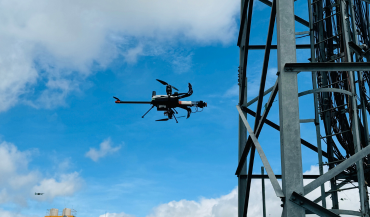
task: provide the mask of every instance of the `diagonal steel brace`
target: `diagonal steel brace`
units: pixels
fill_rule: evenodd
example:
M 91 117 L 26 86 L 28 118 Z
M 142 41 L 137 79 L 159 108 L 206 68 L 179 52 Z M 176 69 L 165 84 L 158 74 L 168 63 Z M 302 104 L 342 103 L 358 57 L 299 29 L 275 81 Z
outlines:
M 262 148 L 257 139 L 244 114 L 240 107 L 241 106 L 236 106 L 240 115 L 240 116 L 244 123 L 256 149 L 259 155 L 266 170 L 268 176 L 275 191 L 276 196 L 279 197 L 284 197 L 284 194 L 270 165 L 264 153 Z
M 278 89 L 278 81 L 276 81 L 276 82 L 273 89 L 267 104 L 266 110 L 265 110 L 260 119 L 256 132 L 256 136 L 258 137 L 262 129 L 264 122 L 266 119 L 269 112 L 271 106 L 276 96 Z M 249 151 L 251 147 L 252 141 L 250 136 L 249 135 L 247 142 L 247 143 L 243 151 L 235 174 L 239 176 L 242 169 L 248 155 Z
M 301 144 L 312 150 L 316 152 L 318 152 L 318 148 L 307 141 L 301 138 Z M 280 126 L 276 124 L 268 119 L 267 118 L 264 122 L 268 125 L 277 130 L 280 131 Z M 242 107 L 242 110 L 255 117 L 256 115 L 256 113 L 249 109 L 250 108 Z M 322 155 L 327 158 L 328 158 L 328 154 L 324 151 L 322 151 Z M 339 160 L 337 159 L 335 158 L 335 160 Z
M 313 202 L 301 195 L 295 192 L 293 192 L 289 200 L 305 209 L 310 211 L 319 216 L 326 217 L 340 217 L 340 216 L 332 212 L 317 204 Z
M 318 187 L 331 179 L 346 169 L 360 160 L 366 156 L 370 154 L 370 145 L 369 145 L 347 159 L 338 165 L 334 168 L 330 170 L 315 180 L 308 184 L 304 187 L 304 194 L 306 195 Z
M 349 180 L 348 181 L 347 179 L 343 181 L 337 185 L 338 190 L 339 189 L 345 185 L 349 183 L 350 183 Z M 315 203 L 317 203 L 321 201 L 322 200 L 322 196 L 320 196 L 314 200 L 312 201 Z M 332 194 L 329 192 L 325 192 L 324 198 L 325 196 L 325 198 L 330 195 Z

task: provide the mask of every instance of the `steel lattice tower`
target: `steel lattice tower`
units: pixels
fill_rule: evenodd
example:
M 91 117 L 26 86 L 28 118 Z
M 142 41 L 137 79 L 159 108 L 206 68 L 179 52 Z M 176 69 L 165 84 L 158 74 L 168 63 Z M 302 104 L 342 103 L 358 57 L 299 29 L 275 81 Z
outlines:
M 239 114 L 239 161 L 236 173 L 238 177 L 239 200 L 238 205 L 239 217 L 247 216 L 250 190 L 252 178 L 269 178 L 277 197 L 281 197 L 283 209 L 282 217 L 296 217 L 314 214 L 321 216 L 339 216 L 339 214 L 369 217 L 370 212 L 367 188 L 370 184 L 370 157 L 369 132 L 367 118 L 370 112 L 369 94 L 370 88 L 370 31 L 370 15 L 369 0 L 308 0 L 309 21 L 307 21 L 294 14 L 294 0 L 258 0 L 271 7 L 269 26 L 265 45 L 249 45 L 254 0 L 241 0 L 241 21 L 238 42 L 240 49 L 239 83 L 240 90 L 238 110 Z M 281 175 L 274 174 L 258 139 L 264 123 L 280 131 Z M 265 50 L 258 97 L 247 103 L 247 74 L 248 52 L 253 49 Z M 348 182 L 356 182 L 359 193 L 360 211 L 340 209 L 337 192 Z M 303 175 L 302 168 L 301 144 L 318 153 L 320 175 Z M 308 94 L 313 95 L 315 115 L 312 119 L 300 119 L 298 97 Z M 271 88 L 265 86 L 267 71 L 271 49 L 277 49 L 278 78 Z M 316 129 L 317 145 L 313 145 L 300 137 L 300 123 L 312 122 Z M 297 77 L 299 73 L 312 73 L 312 89 L 298 94 Z M 307 33 L 310 37 L 310 44 L 295 44 L 296 37 L 295 22 L 299 22 L 308 28 Z M 266 118 L 277 95 L 279 99 L 279 126 Z M 268 176 L 252 174 L 256 149 L 266 170 Z M 309 63 L 296 63 L 296 49 L 310 49 Z M 312 201 L 304 196 L 320 187 L 322 196 Z M 247 120 L 247 114 L 254 116 L 255 122 L 253 130 Z M 272 38 L 276 21 L 277 45 L 272 45 Z M 323 173 L 323 157 L 328 162 L 329 172 Z M 329 195 L 334 206 L 327 209 L 325 200 Z M 270 94 L 263 112 L 262 111 L 263 96 Z M 253 111 L 247 107 L 257 101 L 257 110 Z M 315 180 L 304 186 L 302 181 L 306 178 Z M 324 182 L 330 182 L 330 189 L 324 189 Z M 322 150 L 322 140 L 326 143 L 327 150 Z M 282 186 L 278 183 L 277 178 L 282 178 Z M 322 136 L 320 126 L 324 132 Z M 249 163 L 246 162 L 249 154 Z M 322 205 L 316 204 L 322 201 Z

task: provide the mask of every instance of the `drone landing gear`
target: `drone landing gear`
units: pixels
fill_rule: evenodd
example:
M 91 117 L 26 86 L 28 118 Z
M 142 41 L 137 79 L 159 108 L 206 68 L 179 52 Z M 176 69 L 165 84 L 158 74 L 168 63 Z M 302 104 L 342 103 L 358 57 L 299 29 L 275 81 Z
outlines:
M 141 117 L 144 118 L 144 116 L 150 112 L 154 107 L 154 105 Z
M 177 119 L 174 114 L 176 113 L 177 115 L 178 113 L 174 108 L 170 109 L 170 108 L 163 114 L 166 116 L 168 116 L 168 118 L 156 120 L 157 121 L 167 121 L 173 118 L 171 117 L 174 117 L 175 120 L 177 124 L 178 123 Z
M 172 113 L 171 111 L 173 118 L 174 116 L 174 118 L 176 122 L 177 124 L 178 122 L 176 116 L 175 118 L 175 113 L 178 114 L 178 113 L 173 107 L 172 109 Z
M 174 114 L 173 116 L 175 120 L 177 124 L 178 123 L 177 119 Z

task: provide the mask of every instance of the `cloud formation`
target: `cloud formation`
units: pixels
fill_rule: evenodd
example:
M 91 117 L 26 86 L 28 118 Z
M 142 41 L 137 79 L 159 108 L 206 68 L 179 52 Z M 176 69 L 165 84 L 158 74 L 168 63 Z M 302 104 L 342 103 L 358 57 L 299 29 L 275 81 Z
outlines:
M 0 216 L 3 217 L 35 217 L 37 216 L 33 216 L 27 215 L 27 216 L 22 214 L 18 212 L 12 212 L 0 209 Z
M 155 207 L 147 217 L 191 217 L 195 216 L 200 217 L 224 217 L 237 216 L 237 202 L 238 200 L 237 187 L 228 194 L 215 198 L 202 198 L 198 201 L 188 200 L 172 201 Z M 262 212 L 262 185 L 261 180 L 252 180 L 252 183 L 249 203 L 248 216 L 260 216 Z M 266 214 L 270 217 L 280 217 L 282 212 L 281 201 L 275 194 L 270 182 L 267 178 L 265 181 L 266 203 Z M 358 211 L 360 207 L 359 206 L 358 189 L 343 191 L 338 192 L 340 209 Z M 313 200 L 320 196 L 320 190 L 319 188 L 307 195 L 308 199 Z M 310 174 L 315 175 L 319 174 L 318 166 L 311 166 L 310 170 L 303 173 L 306 174 Z M 124 213 L 120 214 L 116 214 L 112 213 L 109 217 L 132 217 Z M 332 204 L 329 197 L 327 197 L 327 206 L 330 210 Z M 330 188 L 329 183 L 325 183 L 325 188 L 327 192 Z M 353 187 L 352 183 L 341 187 L 344 188 Z M 308 184 L 311 180 L 304 180 L 304 185 Z M 104 215 L 99 216 L 104 217 Z
M 87 157 L 91 159 L 96 162 L 101 158 L 114 153 L 120 150 L 121 146 L 112 147 L 112 143 L 110 138 L 106 138 L 100 145 L 100 149 L 98 150 L 94 148 L 90 148 L 90 150 L 84 155 Z
M 60 175 L 59 180 L 59 181 L 54 178 L 44 179 L 40 181 L 38 185 L 33 187 L 32 192 L 41 192 L 45 194 L 41 197 L 36 198 L 40 201 L 52 200 L 54 198 L 58 196 L 70 196 L 80 189 L 83 182 L 83 180 L 78 176 L 80 175 L 76 172 L 69 174 L 64 174 Z
M 200 217 L 216 217 L 237 216 L 237 189 L 234 189 L 231 193 L 214 199 L 210 199 L 202 198 L 199 202 L 193 201 L 184 200 L 178 201 L 172 201 L 166 204 L 159 205 L 159 206 L 153 209 L 152 213 L 146 217 L 174 217 L 172 216 L 181 217 L 191 217 L 195 216 Z
M 107 67 L 113 59 L 121 57 L 128 63 L 134 64 L 140 56 L 163 55 L 170 45 L 180 41 L 188 41 L 200 44 L 221 43 L 226 44 L 234 40 L 237 30 L 237 26 L 235 18 L 239 12 L 239 0 L 162 0 L 148 1 L 110 0 L 102 1 L 98 0 L 62 1 L 36 0 L 32 1 L 12 0 L 0 0 L 0 111 L 4 111 L 15 105 L 20 101 L 38 108 L 52 108 L 66 105 L 65 100 L 70 94 L 79 91 L 84 80 L 93 73 L 96 67 Z M 176 65 L 181 61 L 181 57 L 175 57 L 171 62 Z M 185 61 L 191 61 L 185 56 Z
M 25 206 L 27 205 L 27 200 L 31 199 L 41 201 L 49 200 L 50 201 L 59 196 L 69 196 L 79 190 L 83 182 L 78 173 L 64 174 L 58 174 L 51 178 L 44 177 L 42 173 L 36 170 L 29 170 L 28 166 L 31 160 L 31 157 L 34 152 L 30 151 L 19 151 L 13 143 L 3 142 L 0 145 L 0 159 L 2 159 L 2 163 L 0 165 L 0 188 L 0 204 L 10 203 Z M 36 196 L 34 192 L 41 193 L 46 193 L 42 196 Z

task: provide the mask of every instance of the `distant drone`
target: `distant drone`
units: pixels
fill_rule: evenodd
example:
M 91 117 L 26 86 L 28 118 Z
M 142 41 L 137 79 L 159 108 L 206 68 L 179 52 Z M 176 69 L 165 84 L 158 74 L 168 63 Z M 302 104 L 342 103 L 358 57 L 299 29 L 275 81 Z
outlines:
M 159 82 L 166 86 L 166 91 L 167 95 L 156 95 L 156 91 L 153 91 L 152 96 L 152 101 L 121 101 L 116 97 L 112 97 L 116 99 L 115 103 L 134 104 L 151 104 L 152 106 L 142 117 L 142 118 L 151 111 L 154 107 L 157 107 L 157 111 L 164 111 L 164 115 L 168 117 L 168 118 L 156 120 L 157 121 L 166 121 L 173 118 L 178 122 L 175 114 L 179 114 L 174 108 L 181 108 L 187 111 L 187 118 L 189 118 L 191 113 L 201 112 L 197 109 L 200 108 L 203 110 L 204 107 L 207 107 L 207 103 L 200 101 L 179 101 L 179 99 L 185 98 L 191 96 L 193 92 L 191 84 L 189 82 L 189 91 L 186 93 L 182 93 L 174 92 L 172 95 L 172 89 L 179 90 L 173 86 L 169 85 L 168 83 L 158 79 L 155 79 Z M 195 107 L 195 111 L 193 112 L 191 107 Z
M 43 195 L 45 193 L 36 193 L 35 191 L 35 195 Z

